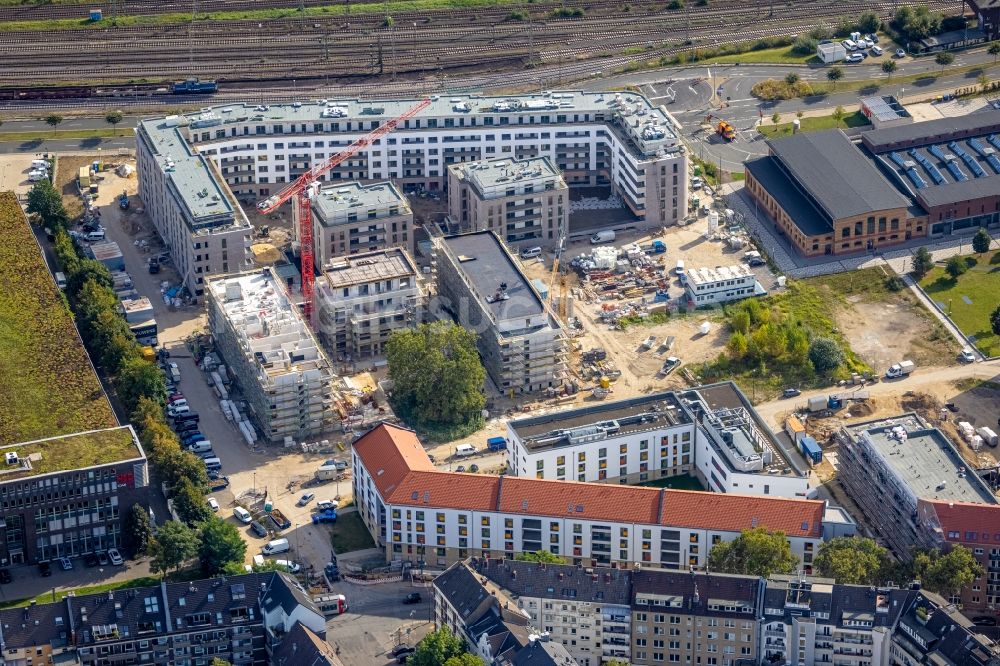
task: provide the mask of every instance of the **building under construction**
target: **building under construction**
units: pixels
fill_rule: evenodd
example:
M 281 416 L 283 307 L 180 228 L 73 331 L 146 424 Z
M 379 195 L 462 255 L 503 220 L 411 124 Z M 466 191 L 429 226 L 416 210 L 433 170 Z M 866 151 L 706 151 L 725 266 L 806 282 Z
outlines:
M 260 271 L 211 279 L 206 284 L 210 329 L 217 346 L 248 405 L 248 411 L 266 441 L 279 442 L 287 436 L 299 439 L 320 434 L 333 428 L 335 415 L 332 406 L 332 368 L 297 306 L 290 301 L 281 283 L 266 268 Z
M 484 231 L 434 239 L 438 292 L 442 304 L 462 326 L 477 333 L 477 343 L 485 368 L 498 389 L 506 393 L 537 391 L 562 384 L 565 372 L 565 340 L 561 327 L 495 233 Z

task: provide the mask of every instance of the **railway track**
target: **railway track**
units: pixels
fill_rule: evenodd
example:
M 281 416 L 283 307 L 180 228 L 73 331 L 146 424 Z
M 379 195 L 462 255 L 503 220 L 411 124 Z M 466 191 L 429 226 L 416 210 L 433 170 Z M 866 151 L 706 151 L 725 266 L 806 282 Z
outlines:
M 518 76 L 534 81 L 547 64 L 555 64 L 560 76 L 569 79 L 600 69 L 616 68 L 638 60 L 651 59 L 690 48 L 680 44 L 689 32 L 699 46 L 711 46 L 802 32 L 824 20 L 831 24 L 839 17 L 871 8 L 886 16 L 894 2 L 829 1 L 802 3 L 782 8 L 780 23 L 768 17 L 765 4 L 749 6 L 748 2 L 713 0 L 708 10 L 646 14 L 631 12 L 604 17 L 600 20 L 561 19 L 528 26 L 525 22 L 486 22 L 478 12 L 476 22 L 452 20 L 447 25 L 414 21 L 405 29 L 381 29 L 352 24 L 334 38 L 306 29 L 311 20 L 285 19 L 269 23 L 265 39 L 260 23 L 249 21 L 198 24 L 194 39 L 168 35 L 147 26 L 103 31 L 67 31 L 88 40 L 86 50 L 96 86 L 110 81 L 128 90 L 120 81 L 160 81 L 193 75 L 218 79 L 224 84 L 214 99 L 268 99 L 274 88 L 227 90 L 226 80 L 247 79 L 250 72 L 259 79 L 317 78 L 344 82 L 348 91 L 353 81 L 365 80 L 358 92 L 371 92 L 371 77 L 387 74 L 477 80 L 471 87 L 489 88 L 517 86 Z M 0 85 L 58 84 L 80 65 L 81 47 L 63 31 L 0 34 Z M 510 68 L 523 70 L 528 63 L 534 67 L 520 73 L 476 75 L 470 69 L 494 71 Z M 640 48 L 641 52 L 619 57 L 612 54 Z M 386 94 L 386 83 L 379 81 L 379 94 Z M 954 3 L 931 2 L 934 9 Z M 288 97 L 287 83 L 278 95 Z

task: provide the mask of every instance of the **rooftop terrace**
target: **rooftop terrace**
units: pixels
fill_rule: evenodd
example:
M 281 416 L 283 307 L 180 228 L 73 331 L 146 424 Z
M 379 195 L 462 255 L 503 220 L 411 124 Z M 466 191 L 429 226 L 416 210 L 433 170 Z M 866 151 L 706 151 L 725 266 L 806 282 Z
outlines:
M 304 379 L 321 379 L 332 374 L 327 360 L 296 305 L 292 304 L 281 286 L 268 269 L 207 281 L 207 290 L 234 329 L 244 353 L 252 363 L 257 364 L 258 378 L 262 384 L 284 384 Z
M 353 255 L 334 260 L 323 270 L 323 279 L 333 288 L 343 288 L 355 285 L 391 280 L 416 275 L 416 269 L 407 253 L 399 248 L 387 249 Z
M 0 447 L 0 454 L 5 461 L 0 463 L 0 483 L 12 480 L 71 470 L 79 470 L 118 462 L 144 458 L 144 454 L 131 426 L 102 429 L 8 445 Z M 17 457 L 10 457 L 13 452 Z
M 869 443 L 885 463 L 907 486 L 919 498 L 997 504 L 997 498 L 961 456 L 955 447 L 941 431 L 926 427 L 915 414 L 909 413 L 892 418 L 855 424 L 846 428 L 853 436 Z

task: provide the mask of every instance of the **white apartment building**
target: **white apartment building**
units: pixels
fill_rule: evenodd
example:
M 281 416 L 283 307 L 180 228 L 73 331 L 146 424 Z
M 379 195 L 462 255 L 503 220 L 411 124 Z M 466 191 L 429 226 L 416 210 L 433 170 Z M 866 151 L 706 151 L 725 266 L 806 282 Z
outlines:
M 501 392 L 533 392 L 560 385 L 563 379 L 565 343 L 561 327 L 510 253 L 493 231 L 483 231 L 433 239 L 440 305 L 464 327 L 477 333 L 477 344 L 485 370 Z
M 332 428 L 334 421 L 332 386 L 334 375 L 327 359 L 297 306 L 290 301 L 280 280 L 276 280 L 268 268 L 259 271 L 214 279 L 206 283 L 210 329 L 219 351 L 241 391 L 251 418 L 266 441 L 279 442 L 288 436 L 298 439 L 319 434 Z
M 559 171 L 548 156 L 520 160 L 509 158 L 451 165 L 448 169 L 448 208 L 451 219 L 459 223 L 463 229 L 493 231 L 508 245 L 526 247 L 545 243 L 551 246 L 558 245 L 559 239 L 567 233 L 569 214 L 569 190 Z
M 412 255 L 414 246 L 413 231 L 413 213 L 405 196 L 390 181 L 366 185 L 351 182 L 318 188 L 311 198 L 313 221 L 314 262 L 317 268 L 322 268 L 335 258 L 394 247 L 403 247 Z M 297 241 L 298 225 L 293 226 Z
M 200 128 L 197 116 L 168 116 L 140 122 L 137 129 L 136 150 L 139 192 L 146 212 L 169 250 L 175 266 L 186 288 L 195 298 L 203 296 L 205 279 L 208 275 L 238 272 L 250 267 L 252 260 L 250 250 L 252 230 L 248 220 L 213 161 L 204 157 L 190 142 L 191 133 Z M 253 157 L 244 157 L 243 161 L 252 165 Z
M 655 227 L 675 224 L 685 217 L 687 208 L 687 156 L 674 128 L 678 126 L 662 106 L 653 105 L 644 95 L 630 92 L 586 92 L 579 91 L 502 97 L 463 95 L 445 98 L 433 97 L 430 106 L 331 171 L 323 181 L 396 181 L 405 189 L 444 190 L 449 164 L 506 158 L 549 157 L 569 185 L 609 184 L 640 222 L 638 226 Z M 180 185 L 191 197 L 207 188 L 211 193 L 227 184 L 238 198 L 252 204 L 275 193 L 304 172 L 413 106 L 415 99 L 342 100 L 263 106 L 232 104 L 168 118 L 144 121 L 138 130 L 141 136 L 169 123 L 173 132 L 155 154 L 191 162 L 191 181 Z M 201 154 L 212 159 L 219 169 L 219 174 L 198 165 Z M 140 154 L 151 151 L 140 139 Z
M 339 258 L 328 263 L 316 283 L 316 299 L 318 314 L 318 333 L 326 348 L 338 358 L 345 360 L 382 354 L 386 342 L 393 331 L 413 326 L 417 320 L 423 299 L 414 262 L 405 249 L 391 248 Z
M 356 440 L 352 449 L 353 483 L 359 511 L 378 545 L 385 548 L 388 561 L 424 562 L 429 567 L 443 566 L 471 556 L 512 557 L 518 553 L 545 550 L 566 558 L 571 564 L 592 567 L 627 567 L 635 565 L 669 568 L 704 567 L 713 544 L 736 538 L 742 530 L 757 526 L 786 532 L 794 554 L 803 560 L 823 541 L 824 528 L 824 502 L 808 500 L 662 489 L 436 471 L 413 432 L 383 423 Z
M 755 296 L 765 295 L 766 291 L 758 281 L 756 275 L 745 265 L 732 265 L 713 268 L 695 268 L 686 270 L 683 279 L 686 298 L 694 307 L 727 302 Z
M 811 496 L 808 467 L 795 450 L 785 450 L 758 416 L 749 402 L 732 381 L 680 392 L 668 391 L 508 422 L 509 472 L 518 477 L 595 482 L 639 483 L 681 475 L 695 475 L 709 491 L 802 498 Z

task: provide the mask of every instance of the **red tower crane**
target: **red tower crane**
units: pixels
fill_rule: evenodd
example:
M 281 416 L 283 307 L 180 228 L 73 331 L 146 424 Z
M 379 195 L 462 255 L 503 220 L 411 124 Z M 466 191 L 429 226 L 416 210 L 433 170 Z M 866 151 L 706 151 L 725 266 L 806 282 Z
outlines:
M 305 172 L 280 192 L 258 203 L 257 208 L 264 214 L 270 213 L 295 196 L 298 217 L 301 260 L 301 275 L 304 310 L 307 320 L 312 318 L 314 283 L 314 248 L 313 244 L 311 207 L 306 191 L 309 186 L 337 166 L 373 143 L 380 138 L 390 133 L 402 122 L 416 115 L 431 103 L 431 99 L 424 99 L 414 105 L 402 114 L 380 126 L 359 139 L 343 150 Z

